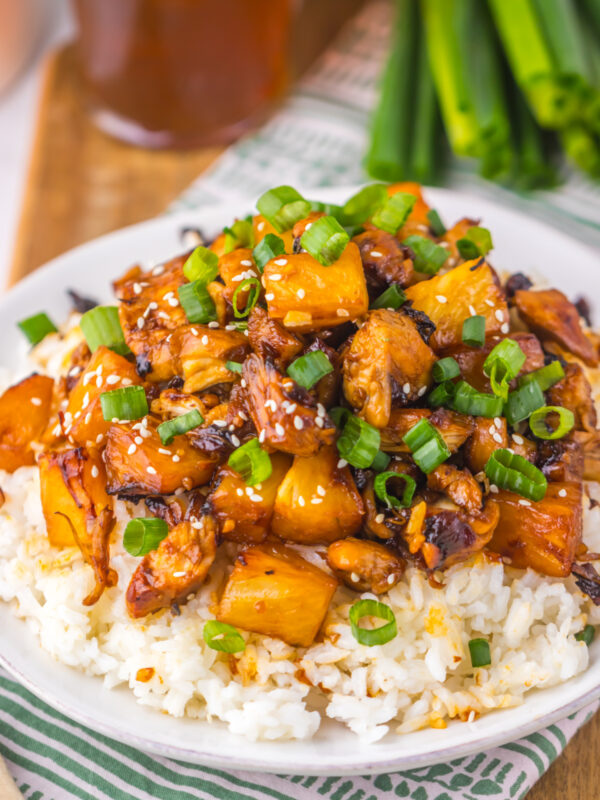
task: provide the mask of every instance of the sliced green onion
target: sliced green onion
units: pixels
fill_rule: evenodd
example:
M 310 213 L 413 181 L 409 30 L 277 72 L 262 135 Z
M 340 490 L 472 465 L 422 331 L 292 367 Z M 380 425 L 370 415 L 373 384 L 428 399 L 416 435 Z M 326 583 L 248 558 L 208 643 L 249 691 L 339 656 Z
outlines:
M 386 471 L 377 475 L 374 482 L 374 491 L 377 497 L 390 508 L 409 508 L 416 488 L 416 482 L 413 478 L 406 474 L 392 471 Z M 387 482 L 392 479 L 401 479 L 405 483 L 401 499 L 389 493 L 387 486 Z
M 402 192 L 398 192 L 387 198 L 386 202 L 378 209 L 372 217 L 372 223 L 377 227 L 391 234 L 395 234 L 398 230 L 406 221 L 415 204 L 417 199 L 414 195 Z
M 343 459 L 356 468 L 365 469 L 371 466 L 379 450 L 380 444 L 380 434 L 378 430 L 358 417 L 348 414 L 345 420 L 341 434 L 337 441 L 338 452 Z
M 439 383 L 460 376 L 460 367 L 456 360 L 452 357 L 446 357 L 437 361 L 433 366 L 432 376 L 435 381 Z
M 252 277 L 243 280 L 235 290 L 232 299 L 232 306 L 234 314 L 236 318 L 242 318 L 247 317 L 252 309 L 256 304 L 260 295 L 261 289 L 261 284 L 257 278 Z M 238 309 L 237 300 L 239 293 L 248 290 L 248 295 L 245 307 L 241 310 Z
M 385 203 L 388 197 L 387 189 L 385 185 L 380 183 L 365 186 L 347 200 L 342 209 L 343 217 L 343 221 L 345 225 L 360 225 L 369 219 L 377 210 L 381 206 Z
M 216 253 L 209 249 L 203 246 L 197 246 L 187 259 L 183 267 L 183 273 L 189 282 L 199 281 L 205 285 L 213 281 L 216 277 L 218 273 L 218 257 Z
M 426 237 L 414 234 L 408 237 L 402 241 L 402 244 L 410 247 L 414 254 L 414 268 L 419 272 L 435 276 L 448 258 L 449 254 L 447 250 Z
M 311 388 L 322 378 L 333 371 L 333 366 L 327 356 L 322 350 L 317 350 L 305 354 L 294 360 L 287 369 L 287 374 L 297 383 L 307 389 Z
M 391 308 L 396 310 L 406 302 L 406 296 L 401 287 L 397 284 L 392 284 L 370 304 L 370 309 Z
M 523 386 L 531 382 L 537 382 L 541 391 L 545 391 L 564 378 L 565 374 L 560 361 L 554 360 L 547 365 L 524 375 L 519 378 L 519 386 Z
M 427 397 L 429 405 L 433 407 L 446 406 L 451 407 L 455 394 L 455 384 L 450 381 L 446 381 L 439 384 Z
M 404 443 L 408 446 L 411 451 L 413 459 L 419 468 L 427 475 L 450 457 L 450 452 L 444 440 L 438 430 L 426 419 L 421 419 L 416 425 L 411 428 L 403 438 Z
M 542 500 L 545 495 L 547 487 L 547 479 L 540 470 L 523 457 L 506 449 L 498 449 L 492 453 L 485 466 L 484 470 L 491 483 L 499 487 L 519 494 L 533 501 Z
M 252 248 L 254 245 L 254 231 L 251 217 L 249 218 L 235 221 L 230 227 L 225 227 L 223 231 L 225 234 L 224 253 L 226 254 L 234 250 L 239 247 L 246 248 Z
M 442 221 L 438 212 L 434 209 L 431 209 L 427 212 L 426 217 L 429 221 L 430 229 L 433 235 L 439 237 L 443 236 L 447 231 L 446 227 Z
M 453 403 L 453 408 L 460 413 L 476 416 L 491 417 L 501 416 L 503 409 L 503 402 L 501 398 L 493 394 L 483 393 L 478 391 L 465 381 L 461 381 L 456 385 Z
M 350 239 L 349 235 L 333 216 L 324 216 L 314 221 L 302 234 L 300 241 L 302 247 L 323 266 L 329 266 L 339 259 Z
M 508 338 L 498 343 L 487 356 L 483 366 L 484 373 L 490 378 L 490 382 L 493 392 L 505 401 L 508 399 L 509 382 L 517 376 L 526 360 L 526 356 L 519 345 L 515 340 Z
M 205 324 L 216 319 L 217 315 L 215 305 L 204 283 L 200 281 L 196 281 L 182 285 L 178 289 L 179 300 L 189 322 L 194 323 Z
M 227 361 L 225 366 L 229 371 L 241 374 L 242 372 L 243 365 L 237 362 L 229 361 Z
M 311 204 L 306 200 L 291 186 L 283 185 L 267 191 L 259 198 L 256 204 L 259 212 L 281 233 L 293 227 L 295 223 L 304 218 L 310 213 Z
M 458 240 L 456 243 L 457 248 L 462 258 L 469 260 L 484 256 L 494 247 L 489 229 L 477 226 L 473 226 L 467 230 L 464 237 Z
M 351 413 L 348 409 L 341 407 L 334 407 L 328 410 L 328 414 L 330 418 L 338 428 L 343 427 L 343 425 L 351 415 Z
M 587 624 L 583 630 L 575 634 L 574 638 L 578 641 L 583 641 L 589 647 L 594 639 L 595 635 L 595 628 L 592 624 Z
M 485 342 L 485 325 L 486 321 L 484 316 L 480 315 L 476 315 L 468 317 L 464 320 L 462 328 L 462 341 L 467 345 L 473 347 L 482 347 Z
M 147 400 L 144 388 L 140 386 L 127 386 L 120 388 L 105 392 L 100 395 L 100 399 L 103 417 L 107 421 L 112 421 L 113 419 L 124 420 L 135 420 L 145 416 L 149 413 Z
M 157 431 L 161 439 L 161 442 L 166 445 L 170 444 L 175 436 L 184 434 L 202 424 L 204 420 L 202 416 L 198 410 L 195 409 L 189 412 L 172 419 L 165 421 L 158 426 Z
M 135 556 L 142 556 L 156 549 L 160 543 L 168 534 L 168 525 L 163 519 L 157 518 L 135 518 L 128 522 L 123 535 L 123 546 L 130 555 Z
M 253 257 L 260 272 L 262 273 L 266 264 L 272 259 L 285 253 L 285 245 L 283 240 L 275 234 L 269 233 L 254 247 L 253 253 Z
M 252 486 L 267 480 L 270 476 L 272 472 L 272 466 L 270 456 L 261 448 L 257 438 L 253 438 L 232 452 L 228 460 L 229 466 L 234 470 L 239 473 L 247 485 Z
M 534 435 L 538 438 L 548 440 L 555 440 L 563 437 L 573 429 L 575 422 L 574 413 L 566 408 L 558 406 L 543 406 L 534 411 L 529 418 L 529 426 Z M 551 428 L 546 421 L 546 417 L 553 413 L 558 415 L 559 419 L 558 425 L 554 428 Z
M 394 613 L 389 606 L 373 599 L 362 599 L 353 604 L 349 611 L 349 619 L 353 636 L 361 644 L 369 646 L 382 645 L 392 640 L 397 634 L 397 627 Z M 385 624 L 373 629 L 367 629 L 359 626 L 360 620 L 366 616 L 384 620 Z
M 485 667 L 491 665 L 491 653 L 489 644 L 487 640 L 482 638 L 477 638 L 469 641 L 468 645 L 470 653 L 471 662 L 473 667 Z
M 532 381 L 520 387 L 508 395 L 508 399 L 505 405 L 504 414 L 509 424 L 514 426 L 517 423 L 526 419 L 536 410 L 544 405 L 544 396 L 542 391 L 536 381 Z
M 32 345 L 36 345 L 41 341 L 50 333 L 57 332 L 57 328 L 44 311 L 24 319 L 17 323 L 19 327 L 28 340 Z
M 332 203 L 326 203 L 319 201 L 310 201 L 310 205 L 311 211 L 321 212 L 326 215 L 333 216 L 344 225 L 344 218 L 342 206 Z
M 212 649 L 231 654 L 245 650 L 245 641 L 242 635 L 234 626 L 214 620 L 210 620 L 204 625 L 203 632 L 203 638 L 207 645 Z
M 379 450 L 374 459 L 371 465 L 371 469 L 378 473 L 383 472 L 386 470 L 391 460 L 391 457 L 383 451 Z
M 95 352 L 100 346 L 105 346 L 121 355 L 126 355 L 131 352 L 126 343 L 119 319 L 118 308 L 114 306 L 98 306 L 84 313 L 80 321 L 80 326 L 91 352 Z

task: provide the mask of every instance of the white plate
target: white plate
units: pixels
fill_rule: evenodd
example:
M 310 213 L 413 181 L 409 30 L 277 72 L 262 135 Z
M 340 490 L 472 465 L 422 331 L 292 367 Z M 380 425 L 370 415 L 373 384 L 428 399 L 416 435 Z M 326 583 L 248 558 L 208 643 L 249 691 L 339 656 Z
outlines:
M 584 674 L 558 687 L 530 693 L 521 707 L 490 713 L 474 723 L 453 723 L 445 730 L 429 729 L 402 736 L 389 735 L 374 745 L 365 745 L 339 724 L 325 720 L 314 740 L 251 743 L 229 733 L 224 724 L 172 718 L 137 704 L 128 689 L 105 690 L 99 680 L 52 661 L 41 649 L 23 622 L 15 618 L 8 605 L 0 603 L 0 628 L 2 635 L 0 662 L 29 689 L 62 713 L 108 736 L 153 753 L 217 767 L 294 774 L 368 774 L 399 770 L 456 758 L 527 735 L 575 711 L 600 695 L 600 640 L 591 647 L 591 665 Z M 198 226 L 211 235 L 234 217 L 248 212 L 250 203 L 167 216 L 118 231 L 70 251 L 28 277 L 0 300 L 2 327 L 2 363 L 16 368 L 24 347 L 15 322 L 42 308 L 58 320 L 67 315 L 70 305 L 64 291 L 68 286 L 103 301 L 111 299 L 109 283 L 133 263 L 158 262 L 182 251 L 179 233 L 183 226 Z M 492 231 L 496 247 L 491 260 L 498 270 L 522 271 L 544 277 L 572 297 L 583 293 L 592 300 L 600 285 L 597 255 L 576 241 L 544 225 L 489 202 L 444 190 L 427 190 L 427 198 L 448 222 L 463 216 L 481 217 Z M 309 191 L 308 195 L 335 202 L 344 199 L 353 189 Z

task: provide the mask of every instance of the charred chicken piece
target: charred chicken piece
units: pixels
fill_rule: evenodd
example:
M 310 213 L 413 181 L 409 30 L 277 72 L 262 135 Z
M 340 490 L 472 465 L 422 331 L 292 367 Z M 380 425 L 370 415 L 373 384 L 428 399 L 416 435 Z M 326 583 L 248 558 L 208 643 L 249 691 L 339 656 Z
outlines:
M 443 463 L 430 473 L 427 478 L 427 485 L 429 489 L 446 494 L 456 505 L 471 512 L 480 511 L 482 503 L 482 492 L 480 486 L 468 470 L 461 470 L 451 464 Z
M 514 299 L 519 315 L 532 331 L 538 335 L 543 342 L 550 341 L 556 342 L 574 355 L 580 358 L 589 366 L 598 366 L 598 355 L 591 341 L 582 330 L 579 315 L 575 307 L 562 292 L 554 289 L 540 291 L 526 290 L 520 290 L 515 293 Z
M 278 487 L 271 526 L 272 533 L 284 540 L 307 545 L 324 544 L 354 534 L 360 529 L 364 511 L 362 501 L 348 466 L 338 467 L 339 455 L 335 446 L 322 447 L 317 454 L 307 457 L 295 456 L 293 464 Z
M 500 335 L 503 331 L 503 325 L 508 333 L 509 316 L 506 301 L 496 273 L 482 258 L 464 263 L 443 274 L 439 274 L 428 280 L 415 284 L 406 290 L 406 297 L 412 301 L 414 308 L 423 311 L 437 327 L 430 340 L 430 345 L 437 353 L 462 344 L 462 328 L 464 320 L 471 315 L 473 310 L 478 315 L 485 317 L 486 336 Z
M 577 586 L 582 592 L 590 597 L 595 605 L 600 605 L 600 576 L 592 564 L 588 563 L 582 564 L 574 564 L 572 568 L 572 573 L 575 577 L 575 582 Z
M 117 584 L 117 574 L 109 565 L 109 539 L 114 523 L 112 500 L 105 491 L 106 476 L 101 458 L 80 447 L 59 452 L 45 452 L 39 457 L 41 500 L 50 543 L 57 547 L 78 546 L 85 560 L 94 569 L 95 587 L 83 601 L 86 606 L 96 603 L 105 589 Z
M 398 555 L 382 544 L 350 537 L 336 542 L 329 545 L 327 552 L 327 562 L 332 570 L 348 587 L 361 592 L 369 591 L 378 594 L 383 594 L 399 582 L 406 569 L 406 561 Z
M 551 440 L 541 441 L 538 446 L 535 463 L 549 481 L 556 482 L 574 481 L 579 482 L 583 479 L 584 467 L 584 453 L 582 445 L 570 435 L 557 440 Z
M 468 558 L 488 544 L 498 523 L 499 517 L 498 504 L 493 500 L 487 500 L 481 511 L 469 512 L 459 508 L 452 510 L 442 507 L 428 506 L 425 517 L 424 532 L 424 541 L 421 546 L 420 552 L 428 569 L 438 569 L 447 568 Z
M 572 411 L 575 417 L 575 430 L 592 431 L 596 430 L 597 419 L 596 410 L 592 396 L 592 389 L 581 365 L 574 363 L 567 363 L 564 368 L 565 377 L 548 390 L 548 404 L 562 406 Z
M 217 526 L 215 520 L 209 515 L 203 515 L 198 518 L 187 518 L 170 530 L 166 538 L 162 540 L 157 549 L 145 555 L 135 571 L 127 588 L 126 603 L 130 615 L 136 619 L 164 608 L 185 603 L 189 598 L 203 583 L 214 561 L 217 547 Z
M 294 550 L 285 546 L 265 543 L 242 551 L 239 555 L 222 595 L 216 616 L 218 620 L 240 628 L 269 636 L 279 637 L 289 644 L 307 647 L 312 644 L 321 626 L 338 583 L 336 579 L 299 556 Z
M 493 496 L 500 509 L 500 518 L 490 545 L 490 549 L 509 559 L 513 566 L 524 569 L 530 567 L 543 574 L 555 577 L 565 577 L 570 574 L 582 531 L 582 484 L 573 482 L 556 482 L 548 484 L 546 495 L 541 501 L 533 502 L 509 491 L 501 490 Z
M 359 249 L 368 288 L 373 295 L 379 294 L 390 284 L 394 283 L 404 287 L 408 286 L 411 282 L 414 274 L 413 263 L 406 251 L 395 236 L 380 229 L 371 229 L 359 234 L 352 239 Z
M 335 427 L 323 409 L 319 408 L 310 394 L 288 377 L 284 377 L 269 360 L 265 360 L 254 354 L 247 358 L 244 363 L 242 376 L 245 383 L 246 406 L 261 440 L 271 447 L 294 455 L 309 456 L 317 453 L 321 446 L 333 443 L 335 436 Z
M 437 357 L 422 339 L 413 321 L 405 314 L 382 309 L 369 312 L 368 320 L 357 332 L 344 356 L 343 367 L 343 386 L 346 399 L 369 424 L 382 429 L 388 425 L 393 405 L 399 406 L 413 403 L 425 393 L 431 381 L 431 371 Z
M 54 382 L 51 378 L 37 374 L 33 374 L 6 390 L 0 398 L 0 468 L 12 473 L 21 466 L 29 466 L 35 463 L 34 454 L 31 445 L 40 439 L 48 424 L 52 406 Z
M 261 306 L 255 306 L 248 319 L 248 340 L 254 352 L 264 359 L 271 359 L 280 369 L 284 369 L 302 352 L 303 344 L 299 338 L 289 331 L 280 323 L 270 318 L 266 311 Z

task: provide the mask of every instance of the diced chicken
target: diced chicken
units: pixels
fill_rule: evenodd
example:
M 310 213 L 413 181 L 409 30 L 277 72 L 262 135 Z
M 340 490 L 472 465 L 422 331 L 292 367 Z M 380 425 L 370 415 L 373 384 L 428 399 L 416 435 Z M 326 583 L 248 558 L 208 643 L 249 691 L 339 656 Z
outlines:
M 490 457 L 495 450 L 508 447 L 507 423 L 504 417 L 493 419 L 476 416 L 473 420 L 474 427 L 473 432 L 465 445 L 465 463 L 474 474 L 483 471 Z
M 431 371 L 437 357 L 423 340 L 411 318 L 404 314 L 382 309 L 371 311 L 366 322 L 356 333 L 344 356 L 343 367 L 343 379 L 344 393 L 348 401 L 366 421 L 378 428 L 383 428 L 388 425 L 393 405 L 408 405 L 417 401 L 426 391 L 431 381 Z
M 576 363 L 567 363 L 564 368 L 565 377 L 548 390 L 548 405 L 562 406 L 573 412 L 575 419 L 575 430 L 595 431 L 597 422 L 596 410 L 592 396 L 592 389 L 582 367 Z
M 261 306 L 255 306 L 248 319 L 248 341 L 255 352 L 264 359 L 271 358 L 279 368 L 284 368 L 302 352 L 303 344 L 299 338 L 289 331 L 279 322 L 270 318 L 266 311 Z
M 375 295 L 383 291 L 388 285 L 393 283 L 405 287 L 411 283 L 414 273 L 413 264 L 411 258 L 395 236 L 379 229 L 374 228 L 363 232 L 354 237 L 353 241 L 359 248 L 368 288 Z
M 469 512 L 459 508 L 452 510 L 444 507 L 428 506 L 425 517 L 424 538 L 420 551 L 428 569 L 446 568 L 466 559 L 482 549 L 491 539 L 499 519 L 499 507 L 495 500 L 488 500 L 481 511 Z
M 364 592 L 368 591 L 377 594 L 383 594 L 399 582 L 406 568 L 406 561 L 387 547 L 382 544 L 350 537 L 330 544 L 327 551 L 327 562 L 336 575 L 349 587 L 357 591 Z
M 338 584 L 336 579 L 299 556 L 293 549 L 280 545 L 264 544 L 244 550 L 239 555 L 222 595 L 216 616 L 218 620 L 243 629 L 282 639 L 288 644 L 307 647 L 311 645 L 320 629 L 331 600 Z
M 427 485 L 429 489 L 444 493 L 458 506 L 472 512 L 480 511 L 482 503 L 482 492 L 479 485 L 468 470 L 461 470 L 451 464 L 443 463 L 431 472 L 427 478 Z
M 410 452 L 408 447 L 403 441 L 403 436 L 422 419 L 427 418 L 440 433 L 451 452 L 456 452 L 473 432 L 474 428 L 474 418 L 440 407 L 433 412 L 428 409 L 392 409 L 388 426 L 381 431 L 381 448 L 387 452 Z
M 241 362 L 250 349 L 248 340 L 240 331 L 197 325 L 183 325 L 173 335 L 171 341 L 172 352 L 177 353 L 177 374 L 183 376 L 185 382 L 183 388 L 186 393 L 199 392 L 221 383 L 233 383 L 239 376 L 225 367 L 227 361 Z
M 41 438 L 48 424 L 52 406 L 54 381 L 50 377 L 34 374 L 7 389 L 0 398 L 0 468 L 12 473 L 21 466 L 33 465 L 35 461 L 32 445 Z
M 582 444 L 574 439 L 572 434 L 560 439 L 541 441 L 537 449 L 536 458 L 536 465 L 543 473 L 549 481 L 557 482 L 574 481 L 579 482 L 583 479 L 584 469 L 584 452 Z
M 354 534 L 360 529 L 364 510 L 361 498 L 348 466 L 338 467 L 339 455 L 335 446 L 324 447 L 315 455 L 308 457 L 295 456 L 293 464 L 278 488 L 271 526 L 272 532 L 284 540 L 307 545 L 328 543 Z
M 180 390 L 167 388 L 161 392 L 159 396 L 151 401 L 151 409 L 152 413 L 166 420 L 189 413 L 193 411 L 198 411 L 204 419 L 207 414 L 207 409 L 201 398 L 194 394 L 189 394 Z
M 580 358 L 589 366 L 598 366 L 598 355 L 591 341 L 582 330 L 579 315 L 576 308 L 563 293 L 555 289 L 538 291 L 528 290 L 516 291 L 514 299 L 519 315 L 532 331 L 538 335 L 543 341 L 552 341 L 556 342 L 574 355 Z

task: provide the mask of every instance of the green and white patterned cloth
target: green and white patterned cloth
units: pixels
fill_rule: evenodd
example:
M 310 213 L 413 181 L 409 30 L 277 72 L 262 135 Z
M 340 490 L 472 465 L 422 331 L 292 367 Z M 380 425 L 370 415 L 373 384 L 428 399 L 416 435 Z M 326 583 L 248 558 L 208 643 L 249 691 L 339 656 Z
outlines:
M 0 669 L 0 751 L 25 798 L 32 800 L 190 800 L 201 798 L 268 800 L 376 800 L 380 798 L 411 798 L 415 800 L 465 800 L 521 798 L 564 749 L 569 739 L 597 708 L 597 703 L 538 733 L 487 752 L 442 764 L 387 775 L 356 777 L 277 776 L 216 770 L 151 756 L 97 734 L 68 719 L 37 699 Z M 386 47 L 391 8 L 385 0 L 374 0 L 347 28 L 282 108 L 261 130 L 235 144 L 177 202 L 174 208 L 199 208 L 232 199 L 249 201 L 277 182 L 315 187 L 357 183 L 365 179 L 360 164 L 366 143 L 368 114 L 374 103 L 376 81 Z M 486 183 L 470 173 L 467 167 L 456 165 L 448 185 L 504 202 L 565 230 L 590 245 L 600 247 L 600 188 L 574 175 L 559 190 L 525 196 Z

